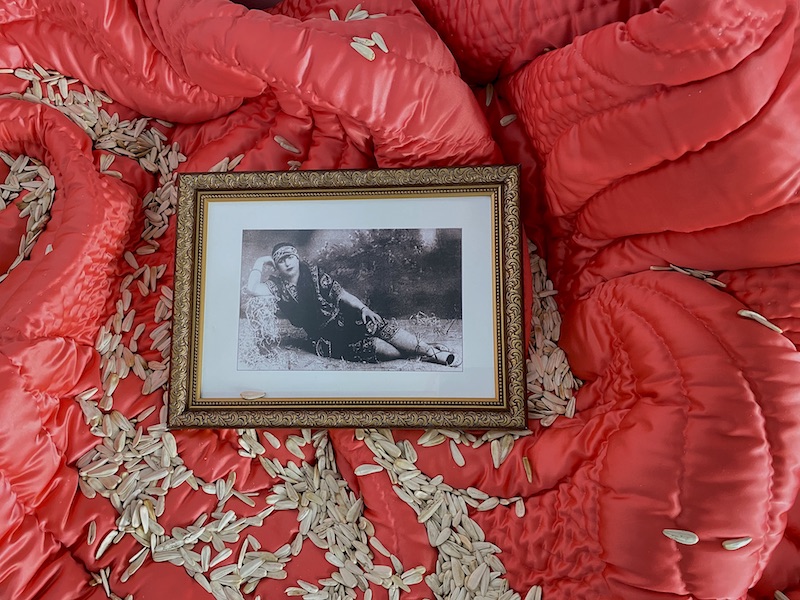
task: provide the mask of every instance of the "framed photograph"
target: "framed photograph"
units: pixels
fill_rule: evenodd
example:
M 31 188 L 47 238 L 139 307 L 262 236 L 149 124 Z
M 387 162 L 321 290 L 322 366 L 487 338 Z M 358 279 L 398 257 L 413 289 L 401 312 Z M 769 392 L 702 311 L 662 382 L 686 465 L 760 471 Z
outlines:
M 396 170 L 180 174 L 169 412 L 170 427 L 457 427 L 467 429 L 526 428 L 525 360 L 517 167 L 509 166 Z

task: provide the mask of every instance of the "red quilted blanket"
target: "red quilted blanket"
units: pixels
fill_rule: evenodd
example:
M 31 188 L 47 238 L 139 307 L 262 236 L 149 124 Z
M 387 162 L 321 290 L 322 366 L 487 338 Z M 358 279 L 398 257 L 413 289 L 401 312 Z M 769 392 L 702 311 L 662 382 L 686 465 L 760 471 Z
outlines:
M 0 451 L 0 599 L 152 598 L 473 599 L 800 598 L 800 241 L 800 48 L 794 0 L 451 0 L 285 1 L 281 4 L 211 0 L 5 0 L 0 7 Z M 530 433 L 372 430 L 167 431 L 163 423 L 172 299 L 176 175 L 181 171 L 323 169 L 488 164 L 520 163 L 527 233 L 533 242 L 528 281 L 532 346 L 528 369 Z M 382 40 L 364 51 L 350 45 L 354 38 Z

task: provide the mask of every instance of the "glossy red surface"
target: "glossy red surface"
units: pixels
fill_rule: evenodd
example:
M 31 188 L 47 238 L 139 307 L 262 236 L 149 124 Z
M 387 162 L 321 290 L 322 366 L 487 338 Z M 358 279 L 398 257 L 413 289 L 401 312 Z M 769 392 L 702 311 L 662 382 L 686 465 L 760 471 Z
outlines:
M 343 18 L 352 4 L 304 1 L 231 3 L 224 0 L 7 0 L 0 8 L 0 67 L 31 67 L 34 61 L 109 94 L 123 119 L 143 115 L 175 122 L 167 134 L 188 158 L 179 170 L 203 172 L 226 156 L 245 155 L 236 170 L 285 170 L 290 159 L 314 169 L 521 163 L 525 224 L 546 257 L 564 316 L 562 344 L 583 387 L 577 395 L 577 416 L 544 429 L 535 421 L 499 470 L 493 468 L 488 445 L 463 449 L 466 467 L 455 466 L 446 445 L 418 450 L 417 468 L 458 488 L 477 487 L 494 496 L 524 498 L 524 519 L 508 507 L 470 514 L 500 549 L 508 583 L 523 596 L 534 583 L 544 586 L 544 599 L 771 598 L 775 589 L 800 599 L 800 354 L 800 202 L 800 52 L 797 5 L 789 0 L 559 2 L 472 0 L 369 1 L 363 7 L 385 18 L 332 22 L 330 8 Z M 0 100 L 0 151 L 40 158 L 56 177 L 57 193 L 50 220 L 32 255 L 0 283 L 0 598 L 105 598 L 102 586 L 91 587 L 89 573 L 110 565 L 112 590 L 138 598 L 197 598 L 205 594 L 179 566 L 149 561 L 125 584 L 118 580 L 138 546 L 129 535 L 97 561 L 84 539 L 90 520 L 103 538 L 118 516 L 108 500 L 79 493 L 77 459 L 97 444 L 73 396 L 101 382 L 96 333 L 113 311 L 121 278 L 130 272 L 122 253 L 138 246 L 144 197 L 158 183 L 132 161 L 114 160 L 121 179 L 99 173 L 99 155 L 83 131 L 52 108 L 8 97 Z M 363 501 L 378 538 L 407 565 L 435 569 L 437 554 L 412 509 L 395 494 L 385 473 L 355 477 L 354 467 L 374 461 L 372 452 L 348 430 L 331 432 L 338 469 Z M 237 472 L 237 490 L 259 493 L 257 509 L 232 499 L 229 506 L 244 516 L 260 511 L 274 481 L 256 461 L 240 456 L 234 431 L 182 431 L 174 433 L 183 462 L 207 482 Z M 279 597 L 299 578 L 314 582 L 332 572 L 323 552 L 309 543 L 287 568 L 288 580 L 264 579 L 252 596 Z M 161 523 L 168 531 L 214 509 L 216 499 L 183 486 L 171 490 Z M 255 533 L 268 551 L 292 541 L 298 526 L 294 512 L 284 511 Z M 142 397 L 140 381 L 120 382 L 113 405 L 126 416 L 161 403 L 161 393 Z M 0 213 L 0 269 L 16 258 L 21 221 L 11 208 Z M 390 51 L 368 62 L 348 46 L 352 37 L 380 31 Z M 727 287 L 721 289 L 682 274 L 650 271 L 649 266 L 670 263 L 713 271 Z M 171 264 L 175 235 L 173 222 L 147 264 Z M 701 539 L 696 546 L 679 546 L 662 535 L 665 528 L 693 530 Z M 783 336 L 736 314 L 745 308 L 759 312 L 783 329 Z M 153 316 L 156 296 L 133 299 L 140 318 Z M 754 541 L 738 551 L 722 550 L 721 541 L 746 535 Z M 20 80 L 0 74 L 0 93 L 19 92 Z M 273 143 L 275 134 L 293 141 L 299 156 Z M 433 597 L 423 582 L 402 598 Z M 524 477 L 523 455 L 533 467 L 533 482 Z M 420 432 L 396 432 L 396 439 L 417 440 Z M 512 112 L 519 118 L 505 128 L 498 121 Z M 490 81 L 495 95 L 487 109 L 484 99 Z M 293 455 L 267 449 L 285 464 Z M 387 598 L 387 590 L 374 585 L 374 598 Z M 161 282 L 171 286 L 171 266 Z

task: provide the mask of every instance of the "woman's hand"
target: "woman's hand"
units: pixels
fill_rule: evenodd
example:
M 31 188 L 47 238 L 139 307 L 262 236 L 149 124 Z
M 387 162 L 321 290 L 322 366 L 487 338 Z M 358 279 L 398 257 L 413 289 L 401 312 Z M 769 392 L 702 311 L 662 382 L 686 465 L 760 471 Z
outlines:
M 366 306 L 364 306 L 361 311 L 362 320 L 366 326 L 370 329 L 376 328 L 383 323 L 383 319 L 376 313 Z

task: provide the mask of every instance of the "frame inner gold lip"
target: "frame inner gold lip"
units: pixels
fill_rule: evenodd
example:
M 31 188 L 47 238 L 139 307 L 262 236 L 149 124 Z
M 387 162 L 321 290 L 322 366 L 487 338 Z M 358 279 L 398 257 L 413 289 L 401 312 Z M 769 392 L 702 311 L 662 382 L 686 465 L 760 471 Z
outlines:
M 193 339 L 183 362 L 186 375 L 179 407 L 171 396 L 170 410 L 175 416 L 195 412 L 208 412 L 209 425 L 215 426 L 213 414 L 228 410 L 262 411 L 266 412 L 333 409 L 341 412 L 370 410 L 449 411 L 455 410 L 484 411 L 489 415 L 509 410 L 513 384 L 519 387 L 520 372 L 524 390 L 524 372 L 518 363 L 511 374 L 507 354 L 509 349 L 506 306 L 509 301 L 514 304 L 517 312 L 521 312 L 521 272 L 520 248 L 510 248 L 503 234 L 509 227 L 507 179 L 500 181 L 462 183 L 450 185 L 402 186 L 370 186 L 360 189 L 349 187 L 309 187 L 298 189 L 273 189 L 252 187 L 255 178 L 277 174 L 191 174 L 188 189 L 181 189 L 181 201 L 192 198 L 194 206 L 191 222 L 192 238 L 188 248 L 185 231 L 182 239 L 179 231 L 176 255 L 180 261 L 182 247 L 194 259 L 191 268 L 192 287 L 185 296 L 193 319 L 189 322 L 186 340 Z M 200 338 L 203 324 L 204 278 L 204 241 L 207 236 L 206 210 L 209 201 L 238 202 L 245 200 L 340 200 L 389 199 L 416 198 L 422 196 L 436 198 L 460 196 L 490 196 L 492 207 L 492 274 L 495 288 L 492 301 L 494 305 L 493 340 L 497 371 L 494 381 L 495 396 L 491 398 L 424 398 L 410 397 L 352 398 L 266 398 L 262 401 L 252 401 L 239 398 L 200 398 L 200 368 L 202 364 L 202 344 Z M 212 178 L 216 175 L 234 179 L 249 178 L 244 188 L 203 186 L 201 178 Z M 506 268 L 510 260 L 518 273 L 515 281 L 508 282 Z M 449 169 L 421 169 L 404 172 L 458 171 L 464 168 Z M 519 418 L 521 400 L 517 397 L 513 408 Z M 360 173 L 392 173 L 384 170 L 372 172 L 330 172 L 335 174 Z M 514 214 L 512 229 L 519 226 L 518 214 Z M 513 208 L 517 210 L 518 192 L 515 188 Z M 182 425 L 179 418 L 169 420 L 171 425 Z M 181 342 L 173 336 L 173 351 Z M 524 393 L 521 411 L 524 415 Z M 509 381 L 515 374 L 517 382 Z M 299 171 L 294 174 L 311 173 Z

